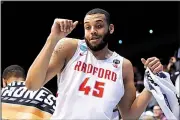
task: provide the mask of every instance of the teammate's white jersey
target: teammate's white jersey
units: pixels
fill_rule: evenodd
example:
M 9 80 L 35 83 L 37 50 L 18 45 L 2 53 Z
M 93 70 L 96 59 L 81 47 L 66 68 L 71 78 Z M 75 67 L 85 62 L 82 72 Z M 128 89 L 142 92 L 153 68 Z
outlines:
M 63 71 L 58 75 L 58 94 L 55 111 L 51 119 L 107 119 L 111 119 L 112 117 L 113 110 L 116 106 L 124 94 L 124 88 L 122 76 L 122 68 L 123 58 L 115 52 L 113 54 L 111 57 L 105 60 L 97 60 L 93 55 L 88 49 L 86 44 L 84 40 L 79 40 L 78 46 L 76 52 L 72 58 L 67 64 Z

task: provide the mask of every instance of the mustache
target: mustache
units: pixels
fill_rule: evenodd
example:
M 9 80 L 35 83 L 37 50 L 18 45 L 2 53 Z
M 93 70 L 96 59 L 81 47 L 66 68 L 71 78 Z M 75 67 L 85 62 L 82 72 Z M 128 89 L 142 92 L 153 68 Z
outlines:
M 92 36 L 91 38 L 90 36 L 89 40 L 98 39 L 102 37 L 103 36 Z M 86 38 L 84 35 L 83 39 L 87 39 L 89 38 L 87 38 Z
M 92 36 L 90 39 L 90 40 L 97 39 L 101 38 L 101 36 Z

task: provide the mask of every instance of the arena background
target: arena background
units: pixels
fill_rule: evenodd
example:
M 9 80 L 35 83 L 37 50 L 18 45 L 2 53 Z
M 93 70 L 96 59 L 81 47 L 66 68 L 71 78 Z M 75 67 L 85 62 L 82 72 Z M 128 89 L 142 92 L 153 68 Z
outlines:
M 27 71 L 30 66 L 40 51 L 44 44 L 50 32 L 51 26 L 55 18 L 65 18 L 74 20 L 78 20 L 80 23 L 77 28 L 68 36 L 82 39 L 84 34 L 83 29 L 83 20 L 86 12 L 93 8 L 102 8 L 108 10 L 112 18 L 115 28 L 114 36 L 109 45 L 111 50 L 114 50 L 121 55 L 131 60 L 134 66 L 137 66 L 143 75 L 144 70 L 140 60 L 141 57 L 147 58 L 153 56 L 160 58 L 163 64 L 167 64 L 170 57 L 176 54 L 177 49 L 179 45 L 180 35 L 180 3 L 176 1 L 170 2 L 171 1 L 156 2 L 152 1 L 146 2 L 142 1 L 130 2 L 118 1 L 110 2 L 106 1 L 102 2 L 84 2 L 80 1 L 76 2 L 69 1 L 65 2 L 61 1 L 47 2 L 37 2 L 19 1 L 13 2 L 8 1 L 4 2 L 1 2 L 1 41 L 2 45 L 1 46 L 1 74 L 4 69 L 8 66 L 13 64 L 17 64 L 23 67 Z M 55 94 L 57 85 L 56 84 L 56 77 L 48 83 L 45 86 Z M 153 34 L 149 33 L 149 29 L 153 29 Z M 119 44 L 119 40 L 122 40 L 122 44 Z

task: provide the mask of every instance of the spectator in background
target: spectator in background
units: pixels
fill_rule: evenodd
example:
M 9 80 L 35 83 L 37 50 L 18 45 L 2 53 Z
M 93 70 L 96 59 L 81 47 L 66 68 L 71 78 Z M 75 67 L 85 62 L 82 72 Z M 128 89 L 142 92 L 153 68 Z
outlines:
M 133 66 L 134 75 L 134 79 L 135 85 L 137 81 L 142 80 L 143 81 L 141 73 L 140 73 L 138 68 L 135 66 Z
M 136 85 L 135 83 L 136 89 L 136 96 L 137 96 L 143 91 L 144 87 L 144 82 L 141 80 L 137 80 Z
M 180 76 L 180 46 L 177 53 L 176 51 L 176 54 L 170 58 L 169 62 L 167 66 L 167 69 L 171 77 L 171 79 L 174 85 L 175 85 L 176 80 L 178 76 L 179 74 Z
M 30 120 L 35 119 L 50 119 L 54 111 L 56 101 L 55 100 L 55 96 L 47 89 L 43 87 L 36 91 L 29 91 L 25 86 L 25 72 L 23 68 L 21 66 L 17 65 L 10 65 L 12 66 L 8 66 L 3 72 L 2 77 L 3 82 L 3 86 L 1 94 L 2 117 L 2 119 L 32 119 Z
M 168 69 L 166 64 L 163 65 L 163 70 L 164 72 L 168 72 Z
M 177 60 L 176 61 L 176 57 L 172 56 L 169 61 L 169 62 L 167 66 L 167 70 L 170 72 L 172 72 L 176 70 L 176 68 L 175 64 Z
M 167 67 L 167 69 L 170 75 L 172 81 L 175 86 L 175 83 L 178 76 L 180 73 L 179 65 L 179 61 L 176 61 L 178 60 L 174 57 L 171 57 L 171 58 Z
M 156 120 L 167 120 L 167 119 L 164 114 L 159 105 L 157 103 L 153 108 L 153 110 L 154 116 Z
M 141 119 L 139 120 L 156 120 L 153 116 L 149 115 L 143 115 Z

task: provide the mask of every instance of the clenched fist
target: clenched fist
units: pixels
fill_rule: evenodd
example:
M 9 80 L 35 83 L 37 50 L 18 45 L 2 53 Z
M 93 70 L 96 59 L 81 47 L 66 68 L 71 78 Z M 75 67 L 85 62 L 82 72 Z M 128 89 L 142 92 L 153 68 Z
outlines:
M 161 71 L 163 71 L 163 66 L 158 58 L 154 57 L 150 57 L 150 59 L 149 57 L 146 61 L 143 57 L 141 60 L 144 65 L 145 69 L 147 67 L 155 74 Z
M 59 39 L 60 39 L 67 36 L 67 35 L 71 33 L 74 28 L 75 28 L 78 23 L 78 21 L 73 22 L 72 20 L 64 19 L 55 19 L 51 29 L 51 35 L 56 38 Z

